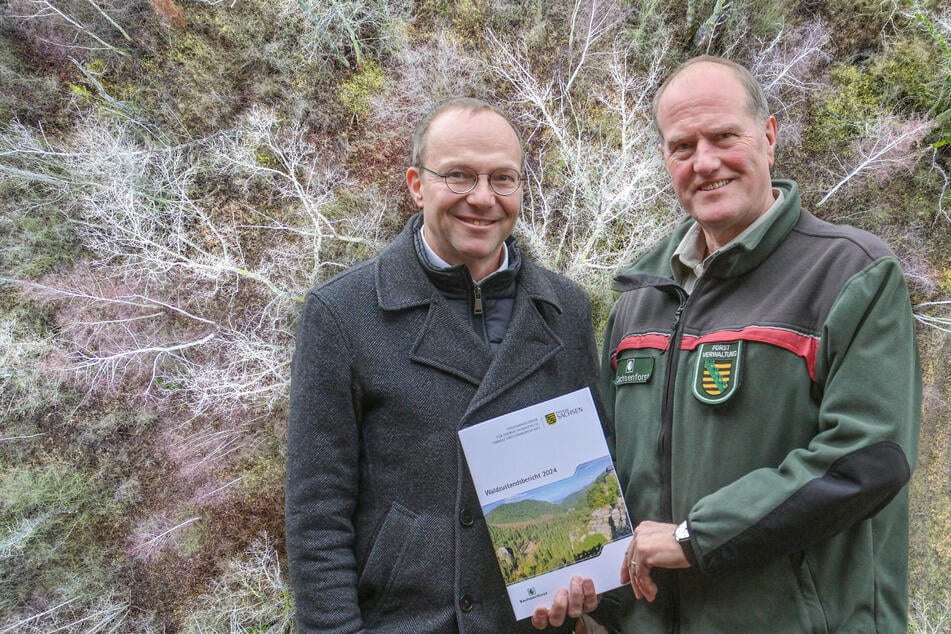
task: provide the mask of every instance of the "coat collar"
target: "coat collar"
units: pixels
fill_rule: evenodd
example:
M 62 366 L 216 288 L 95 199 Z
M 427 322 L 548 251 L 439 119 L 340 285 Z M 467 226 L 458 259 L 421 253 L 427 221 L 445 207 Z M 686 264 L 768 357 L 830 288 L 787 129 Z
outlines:
M 422 222 L 421 213 L 411 217 L 403 231 L 378 257 L 375 268 L 379 305 L 385 311 L 400 311 L 428 305 L 428 314 L 412 349 L 411 356 L 414 361 L 450 374 L 479 387 L 469 407 L 470 413 L 516 385 L 559 351 L 563 345 L 548 320 L 563 312 L 561 300 L 547 275 L 530 261 L 524 259 L 518 274 L 513 314 L 504 339 L 496 355 L 492 355 L 488 345 L 477 336 L 471 327 L 453 313 L 427 275 L 416 252 L 414 237 Z
M 376 261 L 375 270 L 376 288 L 380 307 L 387 311 L 401 310 L 431 303 L 436 291 L 419 260 L 414 243 L 414 235 L 422 224 L 422 213 L 417 213 L 412 216 L 396 239 L 380 253 Z
M 399 235 L 378 257 L 375 269 L 376 284 L 379 304 L 383 310 L 401 310 L 431 303 L 438 292 L 421 263 L 416 251 L 415 236 L 422 224 L 422 213 L 415 213 L 409 220 Z M 545 302 L 553 306 L 558 313 L 562 312 L 561 302 L 550 281 L 538 268 L 524 260 L 518 275 L 519 292 L 523 292 L 536 301 Z M 511 251 L 518 253 L 514 239 L 509 238 L 508 244 Z

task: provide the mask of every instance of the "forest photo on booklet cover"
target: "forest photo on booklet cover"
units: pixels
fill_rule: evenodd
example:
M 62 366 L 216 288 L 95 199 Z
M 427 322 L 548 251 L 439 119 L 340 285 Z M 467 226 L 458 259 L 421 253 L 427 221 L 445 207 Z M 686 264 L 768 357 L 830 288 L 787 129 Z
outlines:
M 609 456 L 579 466 L 574 475 L 484 508 L 485 516 L 506 586 L 598 555 L 605 544 L 630 535 L 632 531 L 615 472 Z

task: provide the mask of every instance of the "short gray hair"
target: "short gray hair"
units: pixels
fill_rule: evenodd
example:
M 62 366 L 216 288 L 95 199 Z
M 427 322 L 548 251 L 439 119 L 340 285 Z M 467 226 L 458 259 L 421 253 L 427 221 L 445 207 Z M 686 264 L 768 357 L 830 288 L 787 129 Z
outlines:
M 709 55 L 701 55 L 687 60 L 675 69 L 664 81 L 655 94 L 652 105 L 654 128 L 662 137 L 657 120 L 658 107 L 661 97 L 673 79 L 686 69 L 698 63 L 711 63 L 723 65 L 731 69 L 747 94 L 747 105 L 748 113 L 758 121 L 765 122 L 770 116 L 769 107 L 765 93 L 759 83 L 746 67 L 725 58 Z

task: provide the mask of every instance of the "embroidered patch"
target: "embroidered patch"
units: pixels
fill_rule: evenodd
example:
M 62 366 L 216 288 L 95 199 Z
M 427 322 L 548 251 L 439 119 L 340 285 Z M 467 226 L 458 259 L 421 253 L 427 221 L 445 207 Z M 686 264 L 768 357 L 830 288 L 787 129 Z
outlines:
M 702 402 L 708 404 L 720 404 L 732 397 L 738 388 L 741 376 L 742 341 L 703 344 L 698 348 L 693 389 L 695 397 Z
M 626 357 L 618 360 L 617 367 L 617 371 L 614 380 L 615 385 L 637 384 L 647 383 L 650 379 L 652 375 L 654 366 L 654 357 Z

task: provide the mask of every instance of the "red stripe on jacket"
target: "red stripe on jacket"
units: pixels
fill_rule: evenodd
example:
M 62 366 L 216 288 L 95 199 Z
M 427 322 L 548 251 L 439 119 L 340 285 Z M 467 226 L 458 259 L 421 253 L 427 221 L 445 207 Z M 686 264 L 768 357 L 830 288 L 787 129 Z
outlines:
M 717 331 L 700 337 L 684 335 L 680 348 L 684 350 L 693 350 L 704 343 L 723 343 L 741 340 L 765 343 L 785 349 L 800 357 L 805 361 L 811 380 L 815 381 L 816 360 L 819 344 L 819 338 L 784 329 L 763 327 L 749 327 L 739 330 L 731 330 Z M 612 366 L 617 369 L 617 356 L 623 351 L 635 349 L 654 349 L 665 351 L 669 348 L 670 335 L 655 333 L 641 335 L 631 335 L 622 339 L 612 356 Z

